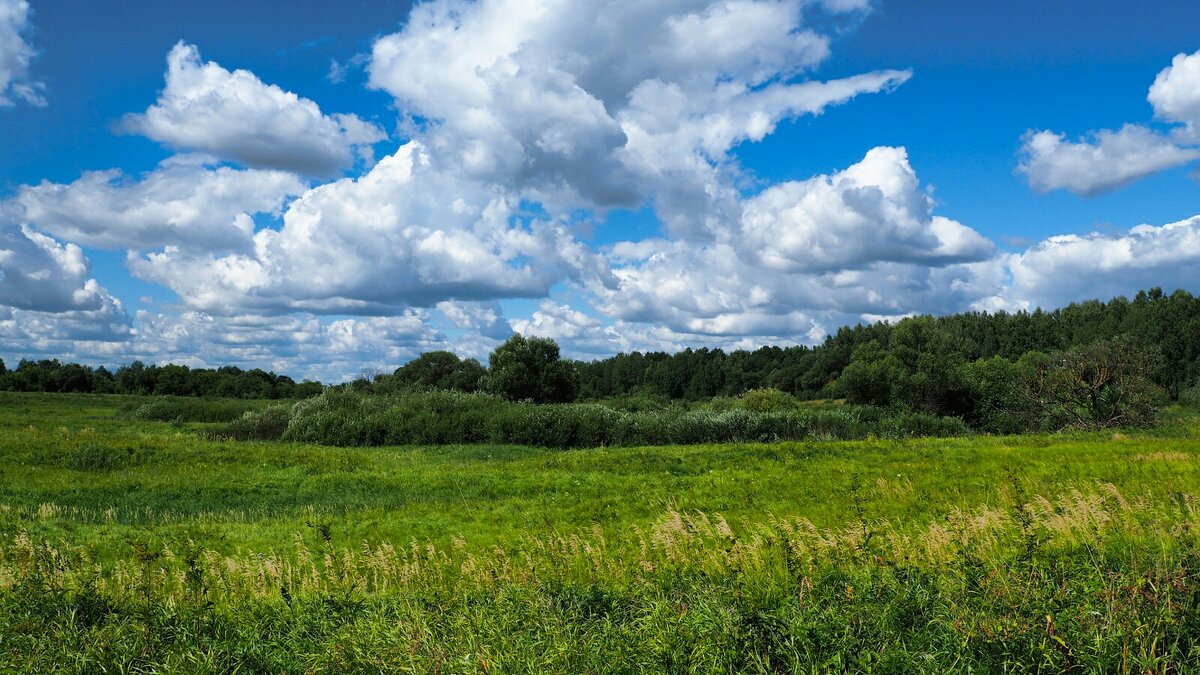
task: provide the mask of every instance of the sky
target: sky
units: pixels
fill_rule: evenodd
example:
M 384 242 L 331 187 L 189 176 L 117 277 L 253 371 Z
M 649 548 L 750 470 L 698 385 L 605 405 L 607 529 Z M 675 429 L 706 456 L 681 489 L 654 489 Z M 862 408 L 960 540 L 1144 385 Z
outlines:
M 1156 287 L 1200 292 L 1200 4 L 1190 0 L 967 3 L 947 0 L 499 0 L 223 2 L 0 0 L 0 357 L 11 365 L 26 357 L 115 365 L 134 361 L 254 367 L 333 383 L 373 369 L 387 372 L 426 350 L 444 349 L 482 359 L 513 332 L 554 338 L 570 358 L 594 359 L 623 351 L 814 344 L 842 325 L 921 314 L 1049 308 Z

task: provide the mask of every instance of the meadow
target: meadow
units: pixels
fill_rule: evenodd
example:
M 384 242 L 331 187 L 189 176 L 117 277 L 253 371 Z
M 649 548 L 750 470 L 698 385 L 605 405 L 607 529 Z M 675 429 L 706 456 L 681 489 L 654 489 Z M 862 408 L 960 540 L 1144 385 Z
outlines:
M 1200 420 L 1182 408 L 1169 409 L 1153 429 L 1013 436 L 974 436 L 554 449 L 498 444 L 338 447 L 287 441 L 234 441 L 218 433 L 241 408 L 209 418 L 200 413 L 135 414 L 144 398 L 92 395 L 0 394 L 0 671 L 31 672 L 936 672 L 1181 672 L 1200 667 L 1200 550 L 1197 546 Z M 238 403 L 253 412 L 271 403 Z

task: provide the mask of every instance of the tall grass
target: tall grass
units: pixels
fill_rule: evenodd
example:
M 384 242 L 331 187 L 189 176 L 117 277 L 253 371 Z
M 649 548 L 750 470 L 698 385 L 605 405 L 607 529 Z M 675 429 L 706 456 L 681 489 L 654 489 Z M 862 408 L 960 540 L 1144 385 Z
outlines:
M 888 438 L 965 435 L 969 432 L 962 420 L 866 407 L 847 406 L 762 409 L 727 406 L 723 408 L 631 410 L 599 404 L 536 405 L 527 403 L 511 403 L 490 395 L 449 392 L 411 393 L 385 396 L 336 391 L 297 403 L 291 408 L 286 426 L 278 436 L 284 440 L 340 446 L 494 443 L 556 448 L 758 442 L 789 440 Z M 282 424 L 282 412 L 276 409 L 247 415 L 222 433 L 234 438 L 270 438 L 260 429 L 278 429 Z
M 19 672 L 183 671 L 192 672 L 829 672 L 1186 672 L 1200 666 L 1200 556 L 1196 500 L 1133 498 L 1103 483 L 1052 498 L 1003 487 L 989 503 L 931 522 L 902 524 L 858 518 L 839 527 L 819 528 L 803 518 L 782 516 L 731 523 L 719 515 L 668 509 L 649 527 L 632 527 L 608 536 L 595 527 L 554 534 L 515 535 L 503 545 L 481 549 L 457 537 L 444 547 L 418 542 L 363 541 L 358 546 L 334 546 L 327 528 L 317 522 L 284 549 L 226 554 L 183 543 L 130 540 L 125 558 L 107 566 L 96 565 L 85 548 L 36 540 L 21 530 L 0 541 L 0 670 Z

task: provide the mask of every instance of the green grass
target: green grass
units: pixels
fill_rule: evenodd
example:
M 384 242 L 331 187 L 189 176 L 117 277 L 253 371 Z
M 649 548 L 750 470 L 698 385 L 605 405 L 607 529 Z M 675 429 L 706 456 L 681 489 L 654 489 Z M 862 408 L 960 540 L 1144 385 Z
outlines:
M 0 395 L 0 670 L 229 671 L 622 672 L 1045 670 L 1158 672 L 1195 666 L 1200 598 L 1193 495 L 1200 494 L 1200 422 L 1177 409 L 1153 430 L 1123 433 L 556 450 L 511 446 L 339 448 L 289 443 L 204 440 L 214 425 L 142 421 L 116 416 L 121 397 Z

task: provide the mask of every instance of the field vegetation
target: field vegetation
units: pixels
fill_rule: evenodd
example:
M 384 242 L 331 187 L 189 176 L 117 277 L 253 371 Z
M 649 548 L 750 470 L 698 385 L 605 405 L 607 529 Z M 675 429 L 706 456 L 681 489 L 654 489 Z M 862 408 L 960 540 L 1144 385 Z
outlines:
M 786 442 L 560 450 L 493 444 L 386 447 L 334 447 L 286 441 L 227 441 L 211 435 L 225 423 L 148 420 L 119 411 L 132 399 L 102 396 L 6 394 L 0 408 L 0 670 L 23 672 L 381 672 L 816 672 L 832 670 L 909 673 L 959 671 L 1180 672 L 1197 666 L 1200 552 L 1197 547 L 1200 428 L 1194 411 L 1172 407 L 1153 429 L 1014 436 Z

